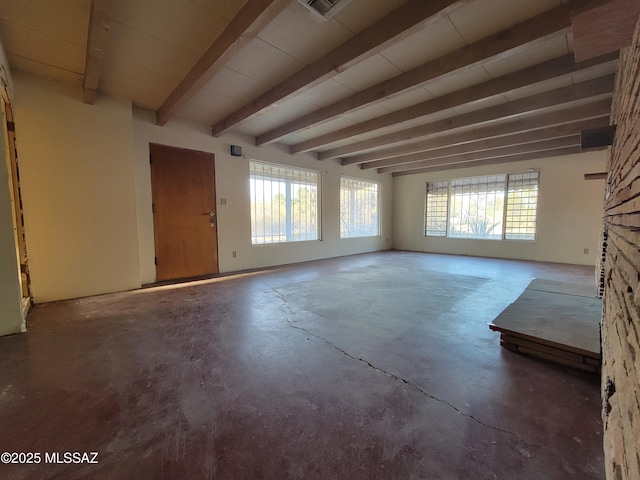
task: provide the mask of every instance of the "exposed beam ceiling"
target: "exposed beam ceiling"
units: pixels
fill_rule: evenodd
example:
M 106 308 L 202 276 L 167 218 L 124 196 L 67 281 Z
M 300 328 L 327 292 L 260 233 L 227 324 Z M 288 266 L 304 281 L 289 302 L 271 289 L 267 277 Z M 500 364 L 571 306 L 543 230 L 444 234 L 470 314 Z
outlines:
M 383 135 L 362 141 L 320 152 L 318 158 L 322 160 L 360 152 L 444 131 L 486 123 L 519 115 L 530 114 L 540 110 L 604 95 L 610 94 L 613 88 L 614 78 L 613 74 L 603 77 L 539 94 L 480 110 L 475 111 L 423 125 Z
M 458 133 L 452 132 L 411 143 L 382 149 L 341 159 L 342 165 L 362 164 L 382 159 L 388 159 L 416 152 L 422 152 L 445 146 L 449 146 L 522 132 L 533 131 L 549 127 L 553 127 L 584 120 L 603 117 L 608 118 L 611 108 L 611 99 L 606 99 L 560 111 L 555 111 L 526 118 L 519 118 L 495 125 L 482 126 Z
M 231 57 L 251 40 L 289 4 L 290 0 L 249 0 L 242 8 L 196 63 L 163 103 L 156 113 L 156 124 L 165 125 L 176 111 L 182 105 L 206 84 L 225 64 Z
M 505 147 L 514 147 L 518 148 L 522 145 L 551 140 L 563 137 L 580 136 L 582 130 L 600 127 L 608 125 L 608 116 L 602 117 L 539 129 L 516 133 L 502 136 L 486 138 L 479 140 L 445 146 L 425 151 L 408 154 L 387 159 L 380 160 L 359 164 L 362 169 L 378 168 L 378 173 L 385 173 L 403 170 L 407 170 L 423 166 L 423 161 L 490 150 Z
M 476 85 L 425 101 L 397 111 L 312 139 L 290 146 L 291 153 L 297 153 L 314 149 L 357 135 L 386 127 L 452 108 L 491 98 L 548 80 L 564 78 L 582 70 L 586 70 L 594 66 L 616 61 L 618 57 L 617 52 L 586 62 L 576 63 L 571 54 L 544 62 L 528 68 Z
M 91 0 L 89 16 L 89 22 L 85 54 L 84 72 L 82 88 L 83 103 L 93 104 L 95 100 L 100 78 L 104 56 L 104 53 L 108 40 L 111 18 L 110 16 L 112 0 Z
M 507 54 L 516 54 L 531 43 L 541 41 L 549 36 L 565 33 L 570 27 L 571 7 L 564 5 L 520 24 L 450 53 L 362 91 L 345 99 L 299 118 L 257 137 L 255 145 L 262 145 L 304 128 L 388 97 L 460 69 L 468 69 L 488 59 L 496 59 Z M 296 154 L 297 148 L 293 148 L 291 152 Z
M 499 164 L 562 156 L 581 153 L 580 145 L 546 150 L 529 152 L 497 157 L 488 158 L 480 160 L 464 161 L 456 161 L 454 157 L 450 162 L 430 167 L 420 168 L 414 170 L 398 172 L 393 172 L 393 176 L 409 175 L 419 173 L 431 173 L 439 171 L 450 170 L 473 167 Z
M 439 18 L 459 2 L 455 0 L 435 0 L 427 2 L 423 0 L 410 0 L 403 5 L 316 61 L 300 70 L 286 80 L 219 121 L 212 126 L 212 135 L 219 136 L 241 121 L 251 117 L 266 108 L 298 92 L 332 76 L 369 57 L 386 47 L 392 42 L 403 38 L 419 28 L 426 20 Z
M 353 0 L 329 19 L 320 19 L 297 0 L 162 0 L 90 0 L 31 0 L 27 2 L 0 2 L 0 35 L 11 69 L 77 85 L 83 77 L 82 100 L 93 102 L 97 91 L 112 97 L 131 100 L 132 106 L 156 113 L 156 122 L 161 125 L 176 119 L 176 127 L 233 135 L 233 141 L 262 147 L 277 141 L 279 152 L 324 160 L 334 159 L 343 165 L 395 175 L 485 164 L 493 159 L 515 162 L 532 156 L 575 152 L 575 136 L 607 125 L 619 53 L 640 10 L 639 0 Z
M 569 147 L 580 147 L 580 138 L 579 134 L 575 134 L 567 136 L 512 145 L 508 145 L 471 152 L 432 158 L 410 165 L 402 165 L 391 167 L 386 167 L 379 169 L 379 173 L 389 173 L 414 170 L 430 167 L 434 167 L 456 163 L 465 163 L 494 158 L 507 157 L 520 154 L 552 150 Z

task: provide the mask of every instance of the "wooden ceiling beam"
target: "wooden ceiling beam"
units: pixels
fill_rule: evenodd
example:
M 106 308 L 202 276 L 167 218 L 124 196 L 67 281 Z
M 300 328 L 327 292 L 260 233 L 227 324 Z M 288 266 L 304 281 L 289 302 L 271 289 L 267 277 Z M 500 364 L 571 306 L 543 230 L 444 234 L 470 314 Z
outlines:
M 255 145 L 263 145 L 287 135 L 355 109 L 378 101 L 447 74 L 463 69 L 468 69 L 490 58 L 498 58 L 523 51 L 525 47 L 550 36 L 568 32 L 571 25 L 570 14 L 576 2 L 560 6 L 545 13 L 467 46 L 461 48 L 357 93 L 351 96 L 298 118 L 257 137 Z
M 518 154 L 507 156 L 474 161 L 456 162 L 418 169 L 392 173 L 393 177 L 423 173 L 429 173 L 466 168 L 524 161 L 563 156 L 580 153 L 582 152 L 579 146 L 571 146 L 562 148 Z
M 607 180 L 609 175 L 607 172 L 600 172 L 596 173 L 592 173 L 584 174 L 584 179 L 587 180 L 598 180 L 602 179 Z
M 572 21 L 575 59 L 579 62 L 584 61 L 599 55 L 620 50 L 631 45 L 637 19 L 640 14 L 640 2 L 636 0 L 595 0 L 574 11 L 572 15 Z
M 511 156 L 515 155 L 556 149 L 560 148 L 580 146 L 580 137 L 578 133 L 568 136 L 536 141 L 517 145 L 509 145 L 473 152 L 459 154 L 450 156 L 436 157 L 413 163 L 384 167 L 377 170 L 379 174 L 413 170 L 422 168 L 481 160 L 495 158 Z
M 577 64 L 571 54 L 538 64 L 528 68 L 457 91 L 399 110 L 314 138 L 301 142 L 290 147 L 290 153 L 298 153 L 315 149 L 344 139 L 418 118 L 452 108 L 491 98 L 518 90 L 551 79 L 558 79 L 569 76 L 577 72 L 610 63 L 614 67 L 618 59 L 618 52 Z
M 615 75 L 608 75 L 596 79 L 565 87 L 487 108 L 463 114 L 411 128 L 391 133 L 321 152 L 317 155 L 319 160 L 334 158 L 380 147 L 454 129 L 472 126 L 520 115 L 528 115 L 544 109 L 604 95 L 611 95 L 614 84 Z
M 546 113 L 525 118 L 520 118 L 504 123 L 479 127 L 464 132 L 446 132 L 440 136 L 427 138 L 419 141 L 369 152 L 341 159 L 341 165 L 361 164 L 368 162 L 395 157 L 415 152 L 426 151 L 440 147 L 461 144 L 479 140 L 549 127 L 562 125 L 583 120 L 598 118 L 604 118 L 608 120 L 611 108 L 611 99 L 606 99 L 568 109 Z
M 236 15 L 165 100 L 156 113 L 156 124 L 165 125 L 180 107 L 209 81 L 240 48 L 247 44 L 258 35 L 269 22 L 274 18 L 289 4 L 291 0 L 248 0 Z
M 381 160 L 360 164 L 360 169 L 367 169 L 391 167 L 399 165 L 415 164 L 419 162 L 431 159 L 479 152 L 497 148 L 514 146 L 569 136 L 581 135 L 582 130 L 602 127 L 609 124 L 607 116 L 593 119 L 553 126 L 545 128 L 478 140 L 454 145 L 449 145 L 433 149 Z
M 84 73 L 82 89 L 83 102 L 89 104 L 94 104 L 99 84 L 104 56 L 104 52 L 107 45 L 111 20 L 111 0 L 91 0 L 89 16 L 88 32 L 85 53 Z
M 615 137 L 616 129 L 616 125 L 608 125 L 598 128 L 592 128 L 586 127 L 581 133 L 581 146 L 583 150 L 598 149 L 602 149 L 613 144 Z
M 375 54 L 399 40 L 413 33 L 423 26 L 425 21 L 438 19 L 450 12 L 454 7 L 458 7 L 458 0 L 435 0 L 427 2 L 423 0 L 410 0 L 401 6 L 314 62 L 303 68 L 287 79 L 212 125 L 212 136 L 219 136 L 238 123 L 249 118 L 275 103 L 283 100 L 339 73 L 349 67 Z

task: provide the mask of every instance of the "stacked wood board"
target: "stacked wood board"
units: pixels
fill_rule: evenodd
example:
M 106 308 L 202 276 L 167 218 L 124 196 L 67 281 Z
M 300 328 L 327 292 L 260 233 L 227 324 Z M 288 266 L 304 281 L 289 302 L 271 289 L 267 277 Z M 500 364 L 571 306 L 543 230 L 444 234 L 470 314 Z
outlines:
M 501 332 L 500 345 L 510 350 L 543 359 L 595 373 L 599 372 L 601 363 L 600 326 L 602 311 L 601 300 L 595 296 L 596 292 L 594 286 L 589 286 L 538 279 L 534 279 L 516 301 L 510 305 L 495 319 L 489 324 L 490 330 Z

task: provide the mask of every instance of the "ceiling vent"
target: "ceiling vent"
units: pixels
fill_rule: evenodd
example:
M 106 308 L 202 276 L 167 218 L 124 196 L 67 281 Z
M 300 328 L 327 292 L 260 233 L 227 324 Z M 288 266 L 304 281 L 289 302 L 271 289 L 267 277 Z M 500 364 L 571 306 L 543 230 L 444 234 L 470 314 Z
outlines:
M 299 0 L 299 1 L 317 15 L 326 20 L 330 18 L 347 5 L 352 0 Z

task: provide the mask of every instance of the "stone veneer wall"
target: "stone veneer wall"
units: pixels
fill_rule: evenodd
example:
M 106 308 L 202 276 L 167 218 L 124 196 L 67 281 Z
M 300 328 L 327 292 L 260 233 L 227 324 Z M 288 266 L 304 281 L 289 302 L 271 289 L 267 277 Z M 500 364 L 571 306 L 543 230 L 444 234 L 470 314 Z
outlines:
M 610 152 L 605 210 L 605 236 L 606 250 L 604 266 L 603 328 L 602 332 L 603 360 L 602 378 L 605 467 L 608 480 L 640 480 L 640 21 L 636 28 L 632 46 L 622 51 L 611 117 L 612 124 L 617 125 L 615 140 Z

